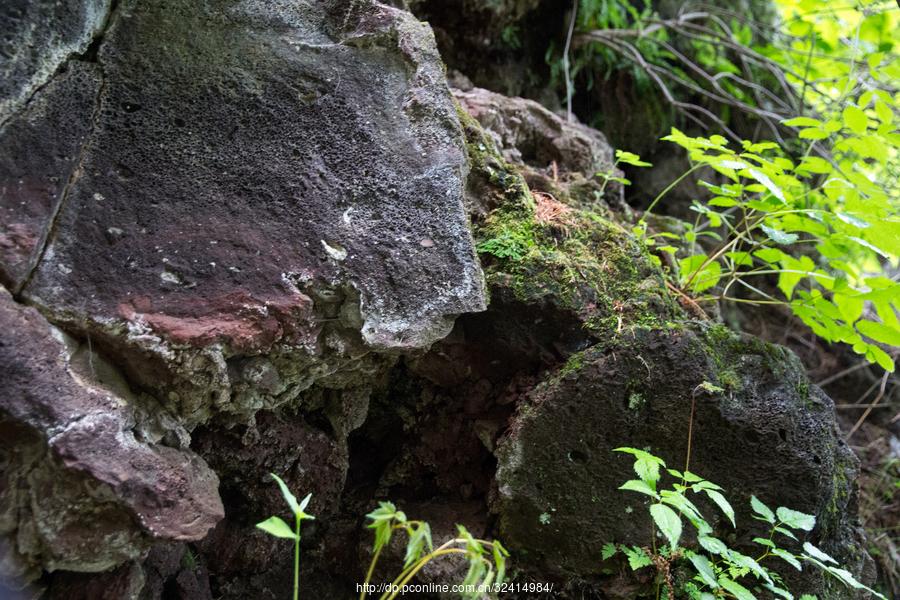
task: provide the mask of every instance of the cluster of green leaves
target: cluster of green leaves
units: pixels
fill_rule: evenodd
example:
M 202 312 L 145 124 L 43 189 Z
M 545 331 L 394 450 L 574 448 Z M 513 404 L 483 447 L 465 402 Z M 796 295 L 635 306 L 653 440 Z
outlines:
M 652 541 L 652 548 L 609 543 L 602 548 L 602 559 L 606 560 L 621 552 L 633 570 L 649 567 L 667 570 L 660 574 L 659 585 L 667 588 L 670 598 L 677 593 L 692 600 L 715 600 L 719 598 L 733 598 L 737 600 L 755 600 L 761 588 L 777 597 L 791 600 L 795 597 L 785 586 L 783 578 L 767 563 L 776 558 L 797 570 L 802 570 L 804 563 L 811 564 L 841 581 L 846 586 L 867 591 L 884 600 L 883 596 L 860 583 L 831 557 L 807 541 L 802 543 L 802 550 L 791 551 L 780 546 L 783 539 L 799 545 L 799 532 L 810 532 L 815 526 L 816 520 L 814 516 L 783 507 L 773 511 L 756 497 L 750 498 L 755 519 L 768 523 L 768 536 L 754 538 L 752 542 L 760 547 L 760 555 L 754 558 L 730 548 L 715 531 L 696 504 L 697 497 L 703 497 L 713 502 L 732 527 L 736 527 L 734 510 L 724 495 L 721 487 L 691 472 L 668 469 L 663 460 L 644 450 L 626 447 L 615 450 L 634 456 L 633 468 L 639 479 L 627 480 L 620 488 L 650 497 L 649 514 L 666 544 L 657 549 L 655 535 Z M 674 582 L 668 575 L 669 566 L 676 562 L 689 567 L 694 576 L 688 581 Z M 697 547 L 690 548 L 682 545 L 683 518 L 696 529 Z M 660 486 L 663 470 L 677 480 L 668 489 Z M 798 600 L 814 600 L 813 596 L 805 595 Z
M 800 138 L 813 139 L 832 136 L 836 152 L 853 153 L 852 158 L 839 154 L 831 160 L 807 154 L 791 160 L 777 143 L 742 141 L 740 149 L 733 149 L 722 136 L 691 137 L 674 128 L 665 139 L 686 149 L 692 166 L 680 179 L 703 168 L 719 174 L 720 182 L 699 181 L 710 196 L 691 205 L 697 216 L 694 223 L 685 223 L 682 234 L 668 232 L 647 233 L 646 214 L 634 231 L 648 242 L 675 258 L 673 274 L 680 288 L 700 301 L 726 301 L 784 304 L 825 341 L 848 343 L 854 351 L 887 370 L 894 371 L 894 359 L 879 345 L 900 346 L 900 284 L 882 274 L 886 264 L 896 266 L 900 255 L 900 212 L 895 199 L 865 172 L 866 162 L 857 155 L 861 150 L 872 162 L 889 159 L 883 148 L 866 150 L 866 132 L 873 128 L 892 136 L 883 129 L 892 127 L 892 112 L 884 110 L 876 94 L 867 95 L 840 120 L 822 121 L 804 116 L 786 121 L 787 125 L 801 127 Z M 758 277 L 777 277 L 778 298 L 753 280 Z M 668 187 L 650 206 L 648 213 L 672 186 Z
M 282 495 L 293 515 L 295 525 L 293 529 L 283 520 L 277 516 L 272 516 L 256 525 L 256 527 L 275 537 L 294 541 L 294 566 L 293 599 L 297 600 L 299 596 L 300 551 L 301 529 L 301 523 L 305 520 L 314 520 L 315 517 L 305 512 L 306 508 L 311 500 L 311 494 L 307 495 L 303 500 L 298 502 L 297 498 L 292 494 L 283 480 L 272 472 L 271 476 L 279 486 Z
M 878 90 L 891 94 L 900 79 L 900 62 L 895 50 L 900 40 L 897 33 L 900 28 L 900 12 L 895 0 L 856 0 L 852 2 L 829 3 L 824 0 L 774 0 L 781 17 L 780 27 L 768 37 L 768 41 L 755 47 L 756 51 L 782 65 L 787 79 L 804 93 L 803 101 L 819 114 L 839 114 L 843 108 L 842 102 L 845 97 L 857 97 L 865 91 Z
M 393 600 L 423 567 L 433 560 L 443 556 L 463 556 L 468 563 L 468 570 L 461 584 L 464 590 L 476 590 L 460 592 L 463 599 L 473 599 L 484 597 L 477 590 L 495 584 L 503 584 L 506 576 L 506 560 L 509 554 L 499 541 L 487 541 L 475 538 L 463 525 L 457 525 L 457 536 L 434 548 L 430 527 L 427 522 L 411 520 L 391 502 L 380 502 L 379 507 L 366 516 L 372 522 L 367 526 L 374 531 L 373 557 L 366 575 L 365 584 L 370 582 L 382 550 L 387 546 L 396 531 L 406 532 L 407 540 L 403 570 L 396 576 L 391 587 L 381 595 L 380 600 Z M 363 585 L 360 600 L 367 598 L 367 585 Z

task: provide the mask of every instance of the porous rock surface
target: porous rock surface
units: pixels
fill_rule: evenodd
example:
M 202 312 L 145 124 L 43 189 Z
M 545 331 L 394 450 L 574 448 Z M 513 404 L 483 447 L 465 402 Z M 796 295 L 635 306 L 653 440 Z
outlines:
M 363 15 L 339 3 L 275 4 L 247 2 L 123 2 L 118 5 L 97 51 L 99 77 L 87 136 L 72 135 L 77 160 L 29 186 L 47 188 L 48 180 L 67 182 L 62 190 L 54 189 L 48 217 L 31 225 L 18 217 L 30 207 L 22 187 L 4 193 L 5 219 L 22 237 L 47 238 L 32 278 L 22 273 L 6 274 L 12 285 L 31 301 L 55 311 L 82 314 L 97 322 L 139 323 L 149 331 L 173 341 L 200 346 L 218 342 L 254 349 L 280 341 L 306 345 L 315 342 L 312 290 L 344 283 L 357 291 L 362 335 L 368 345 L 381 349 L 425 346 L 446 333 L 454 315 L 483 308 L 484 300 L 461 200 L 466 165 L 461 135 L 428 28 L 396 10 L 372 4 Z M 23 162 L 46 158 L 36 153 L 16 154 L 9 144 L 23 136 L 7 128 L 3 139 L 11 180 L 18 180 L 14 168 L 39 178 Z M 49 136 L 53 121 L 34 114 L 42 105 L 27 105 L 9 124 L 44 128 Z M 39 94 L 50 109 L 71 100 L 66 90 L 45 89 Z
M 497 494 L 493 508 L 499 514 L 501 538 L 547 570 L 587 577 L 599 573 L 603 566 L 594 553 L 584 551 L 611 542 L 645 546 L 650 523 L 642 496 L 618 489 L 632 462 L 631 457 L 612 453 L 615 447 L 645 448 L 667 461 L 670 468 L 685 469 L 692 402 L 695 406 L 691 435 L 690 470 L 722 486 L 735 511 L 742 540 L 767 533 L 751 517 L 749 501 L 752 494 L 767 502 L 816 515 L 815 542 L 852 565 L 860 560 L 859 535 L 854 521 L 856 458 L 838 434 L 831 400 L 807 380 L 798 359 L 781 348 L 735 334 L 720 326 L 693 326 L 672 331 L 639 330 L 572 356 L 564 367 L 536 387 L 520 405 L 507 435 L 498 447 Z M 714 504 L 700 508 L 726 540 L 733 528 Z M 828 583 L 811 571 L 802 591 L 821 594 Z M 831 590 L 827 598 L 850 597 L 844 588 Z

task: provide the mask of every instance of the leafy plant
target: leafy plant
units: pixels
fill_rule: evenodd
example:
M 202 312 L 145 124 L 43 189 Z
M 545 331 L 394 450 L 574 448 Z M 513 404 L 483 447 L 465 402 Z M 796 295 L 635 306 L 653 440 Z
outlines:
M 698 214 L 694 223 L 686 223 L 682 236 L 667 232 L 647 234 L 646 216 L 673 186 L 658 195 L 634 230 L 652 245 L 663 239 L 675 239 L 679 245 L 658 245 L 658 250 L 674 256 L 673 273 L 678 292 L 699 302 L 727 301 L 785 305 L 825 341 L 847 343 L 859 354 L 893 372 L 894 359 L 878 345 L 900 346 L 900 284 L 882 275 L 884 263 L 896 264 L 900 255 L 900 219 L 895 200 L 866 176 L 865 163 L 846 164 L 840 156 L 831 161 L 805 153 L 798 161 L 788 158 L 777 143 L 742 141 L 740 150 L 733 149 L 722 136 L 691 137 L 674 128 L 664 139 L 687 149 L 692 166 L 678 181 L 704 167 L 721 175 L 723 183 L 699 182 L 712 196 L 704 202 L 695 201 L 691 208 Z M 848 148 L 861 139 L 852 130 L 858 123 L 823 122 L 805 117 L 786 121 L 794 125 L 835 137 L 835 148 Z M 762 290 L 753 278 L 775 276 L 781 298 Z M 879 319 L 863 317 L 868 303 Z M 742 288 L 750 297 L 730 292 Z M 877 159 L 878 150 L 871 150 L 868 158 Z M 876 125 L 876 116 L 866 127 Z M 705 238 L 714 244 L 701 244 Z
M 625 556 L 632 571 L 652 567 L 656 569 L 658 594 L 664 588 L 670 600 L 681 597 L 697 600 L 714 600 L 720 598 L 733 598 L 737 600 L 756 600 L 755 588 L 762 588 L 777 597 L 793 600 L 793 594 L 785 588 L 784 580 L 770 564 L 775 559 L 801 571 L 804 563 L 812 565 L 837 579 L 846 586 L 867 591 L 882 600 L 886 598 L 857 581 L 849 571 L 840 568 L 837 561 L 807 541 L 802 542 L 802 549 L 791 551 L 781 545 L 787 539 L 799 545 L 798 536 L 813 529 L 817 520 L 813 516 L 783 507 L 773 511 L 755 496 L 750 499 L 755 519 L 767 523 L 769 531 L 767 536 L 752 539 L 761 552 L 755 558 L 734 550 L 719 537 L 696 503 L 698 496 L 712 502 L 724 516 L 732 528 L 736 526 L 735 513 L 722 488 L 687 470 L 683 472 L 667 468 L 663 460 L 644 450 L 624 447 L 615 450 L 634 456 L 633 468 L 639 478 L 626 481 L 619 489 L 635 492 L 650 498 L 649 512 L 654 526 L 654 533 L 649 548 L 608 543 L 602 549 L 601 557 L 604 561 L 619 553 Z M 697 543 L 691 547 L 683 544 L 683 518 L 696 530 Z M 690 580 L 677 582 L 673 574 L 676 566 L 685 566 L 692 575 Z M 676 479 L 669 488 L 661 486 L 663 471 Z M 656 530 L 666 543 L 657 547 Z M 805 595 L 798 600 L 815 600 L 813 596 Z
M 313 520 L 315 517 L 306 513 L 305 510 L 311 499 L 311 494 L 307 495 L 302 501 L 298 502 L 295 496 L 290 491 L 284 481 L 272 472 L 271 477 L 275 480 L 294 517 L 295 525 L 293 531 L 284 520 L 277 516 L 272 516 L 256 525 L 256 527 L 277 538 L 290 539 L 294 541 L 294 564 L 293 599 L 297 600 L 299 596 L 300 551 L 301 529 L 301 523 L 305 520 Z
M 374 531 L 373 556 L 359 598 L 363 600 L 367 597 L 373 573 L 383 550 L 391 540 L 394 532 L 401 531 L 407 534 L 407 541 L 403 569 L 394 579 L 391 584 L 381 596 L 379 600 L 394 600 L 418 572 L 430 562 L 443 556 L 464 556 L 468 563 L 468 570 L 462 583 L 461 597 L 469 599 L 481 598 L 483 594 L 477 591 L 479 587 L 483 589 L 493 584 L 502 584 L 506 576 L 506 560 L 509 554 L 499 541 L 487 541 L 475 538 L 461 525 L 457 525 L 458 536 L 435 548 L 433 544 L 430 527 L 427 522 L 411 520 L 391 502 L 380 502 L 378 508 L 366 516 L 372 522 L 367 526 Z

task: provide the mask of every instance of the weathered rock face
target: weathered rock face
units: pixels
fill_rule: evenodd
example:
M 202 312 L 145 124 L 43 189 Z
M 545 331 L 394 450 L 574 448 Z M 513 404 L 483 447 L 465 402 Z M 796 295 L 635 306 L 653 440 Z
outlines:
M 273 435 L 271 425 L 252 423 L 256 411 L 288 404 L 322 412 L 334 438 L 313 427 L 297 432 L 321 443 L 336 473 L 313 486 L 320 501 L 336 503 L 346 469 L 346 436 L 365 418 L 369 385 L 405 351 L 425 348 L 448 333 L 457 314 L 483 310 L 486 296 L 462 198 L 467 167 L 463 135 L 430 30 L 406 13 L 378 3 L 217 1 L 5 3 L 0 126 L 0 277 L 18 301 L 32 305 L 69 334 L 70 357 L 37 312 L 23 308 L 2 292 L 10 338 L 0 358 L 16 376 L 2 380 L 1 405 L 11 467 L 5 472 L 3 534 L 18 536 L 4 574 L 31 577 L 36 566 L 94 572 L 142 555 L 152 539 L 197 540 L 222 517 L 216 477 L 189 447 L 192 429 L 213 419 L 245 422 L 253 435 Z M 321 405 L 301 393 L 315 384 L 337 396 Z M 261 457 L 253 468 L 276 468 Z M 300 469 L 294 459 L 280 467 Z
M 111 0 L 41 0 L 37 1 L 21 0 L 11 0 L 0 6 L 0 28 L 5 33 L 0 42 L 0 56 L 4 57 L 0 65 L 0 127 L 43 86 L 47 84 L 61 66 L 74 56 L 86 54 L 95 36 L 103 28 L 111 4 Z
M 462 136 L 429 29 L 402 12 L 375 3 L 357 11 L 340 2 L 268 7 L 254 2 L 158 3 L 120 2 L 95 44 L 96 64 L 73 60 L 13 116 L 0 134 L 2 278 L 11 289 L 72 329 L 91 330 L 98 340 L 120 353 L 130 375 L 162 398 L 164 405 L 192 426 L 220 410 L 248 417 L 257 409 L 293 400 L 297 391 L 339 370 L 369 372 L 383 364 L 367 354 L 425 347 L 448 332 L 455 314 L 484 309 L 484 291 L 462 203 L 466 164 Z M 251 365 L 235 355 L 271 354 Z
M 499 516 L 502 539 L 547 571 L 586 577 L 600 573 L 602 566 L 593 550 L 610 541 L 646 546 L 650 522 L 641 497 L 618 489 L 632 461 L 614 454 L 614 447 L 643 447 L 667 460 L 672 468 L 684 468 L 692 401 L 696 403 L 690 457 L 691 470 L 723 486 L 737 513 L 741 541 L 747 542 L 757 533 L 749 509 L 749 496 L 817 515 L 816 542 L 852 563 L 859 561 L 858 536 L 852 517 L 857 460 L 837 432 L 831 400 L 808 382 L 797 359 L 780 348 L 738 336 L 718 326 L 669 331 L 637 330 L 572 356 L 564 367 L 534 390 L 521 406 L 498 450 L 497 496 L 493 506 Z M 825 583 L 812 576 L 802 592 L 820 593 Z M 829 599 L 853 596 L 845 589 L 830 591 Z M 726 537 L 732 526 L 722 517 L 718 527 Z M 712 518 L 717 510 L 712 504 L 703 511 Z
M 191 452 L 146 441 L 135 429 L 134 405 L 78 371 L 65 335 L 51 327 L 37 311 L 17 305 L 6 291 L 0 288 L 0 372 L 4 373 L 0 422 L 4 470 L 0 493 L 0 533 L 15 541 L 15 548 L 5 557 L 0 577 L 22 576 L 40 565 L 50 570 L 101 571 L 138 556 L 154 538 L 188 541 L 202 539 L 223 514 L 216 477 L 203 460 Z
M 363 337 L 372 345 L 383 348 L 425 346 L 447 332 L 451 316 L 483 307 L 478 269 L 473 259 L 460 199 L 465 166 L 461 137 L 427 28 L 386 7 L 373 8 L 363 21 L 351 14 L 354 31 L 339 39 L 334 31 L 345 11 L 328 12 L 318 3 L 271 9 L 252 2 L 124 3 L 119 6 L 97 54 L 102 74 L 90 135 L 81 146 L 77 169 L 59 200 L 53 233 L 32 281 L 25 282 L 25 295 L 44 306 L 89 314 L 93 320 L 139 321 L 174 341 L 203 345 L 217 342 L 260 347 L 277 340 L 310 344 L 310 327 L 294 329 L 312 316 L 311 288 L 345 281 L 359 290 Z
M 569 123 L 533 100 L 507 97 L 481 88 L 454 90 L 454 96 L 466 112 L 478 121 L 497 142 L 506 160 L 518 164 L 528 164 L 542 169 L 554 163 L 562 173 L 577 172 L 590 177 L 597 171 L 613 169 L 613 151 L 601 132 L 577 123 Z

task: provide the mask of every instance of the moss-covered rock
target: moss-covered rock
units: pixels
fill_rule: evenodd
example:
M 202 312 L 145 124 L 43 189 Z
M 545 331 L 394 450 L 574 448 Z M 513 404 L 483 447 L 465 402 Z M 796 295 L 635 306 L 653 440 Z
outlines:
M 699 504 L 721 537 L 740 549 L 763 530 L 750 516 L 749 499 L 753 493 L 771 506 L 785 506 L 816 515 L 817 527 L 808 538 L 846 562 L 857 563 L 861 554 L 852 515 L 856 459 L 837 433 L 831 400 L 808 382 L 798 359 L 782 348 L 730 332 L 722 327 L 691 325 L 681 329 L 638 329 L 573 356 L 557 375 L 540 384 L 519 407 L 508 434 L 498 448 L 497 494 L 493 507 L 499 518 L 500 535 L 515 554 L 540 572 L 570 578 L 586 578 L 602 574 L 599 550 L 606 541 L 649 546 L 650 522 L 642 496 L 617 489 L 625 480 L 633 478 L 630 459 L 613 453 L 620 446 L 644 448 L 665 459 L 672 468 L 683 469 L 688 448 L 692 398 L 695 403 L 689 470 L 723 486 L 738 515 L 736 531 L 713 505 Z M 784 571 L 796 592 L 818 593 L 820 598 L 852 598 L 846 589 L 831 588 L 819 574 L 806 570 L 803 577 Z
M 555 193 L 530 189 L 524 174 L 529 167 L 513 164 L 504 157 L 494 140 L 470 115 L 459 110 L 466 135 L 470 164 L 469 198 L 474 218 L 474 237 L 490 292 L 507 300 L 514 300 L 525 304 L 548 305 L 577 314 L 587 328 L 597 335 L 618 334 L 632 326 L 657 326 L 677 318 L 680 310 L 666 292 L 662 273 L 645 249 L 626 228 L 612 220 L 612 214 L 599 193 L 589 204 L 573 188 L 583 191 L 584 177 L 573 178 L 574 186 L 561 179 L 556 182 Z

